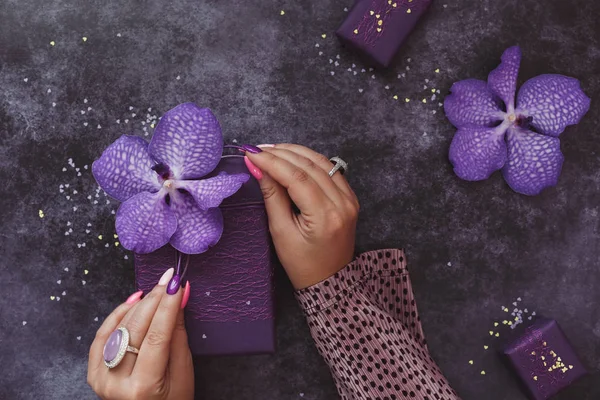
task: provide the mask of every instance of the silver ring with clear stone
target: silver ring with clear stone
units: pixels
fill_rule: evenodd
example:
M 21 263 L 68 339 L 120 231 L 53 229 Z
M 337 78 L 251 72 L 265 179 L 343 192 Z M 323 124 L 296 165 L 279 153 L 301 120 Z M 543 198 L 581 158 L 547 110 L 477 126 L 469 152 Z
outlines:
M 129 345 L 130 334 L 126 327 L 120 327 L 111 333 L 104 347 L 103 353 L 105 365 L 110 369 L 114 368 L 119 365 L 127 352 L 130 352 L 137 355 L 139 353 L 139 349 Z
M 329 177 L 331 177 L 337 172 L 342 169 L 342 173 L 347 171 L 348 169 L 348 164 L 343 160 L 339 157 L 336 157 L 338 156 L 330 158 L 330 162 L 334 163 L 334 167 L 329 171 Z

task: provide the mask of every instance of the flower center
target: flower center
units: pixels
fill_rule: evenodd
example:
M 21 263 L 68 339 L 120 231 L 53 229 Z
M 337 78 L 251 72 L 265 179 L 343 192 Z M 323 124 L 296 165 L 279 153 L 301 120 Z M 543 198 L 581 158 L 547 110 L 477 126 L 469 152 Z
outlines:
M 170 179 L 168 179 L 164 181 L 163 186 L 167 189 L 171 189 L 173 187 L 174 183 L 174 181 Z
M 516 115 L 513 113 L 511 114 L 509 114 L 508 117 L 509 122 L 514 123 L 517 119 Z
M 162 163 L 160 163 L 155 165 L 151 168 L 164 180 L 167 180 L 171 178 L 171 172 L 169 168 L 166 164 Z

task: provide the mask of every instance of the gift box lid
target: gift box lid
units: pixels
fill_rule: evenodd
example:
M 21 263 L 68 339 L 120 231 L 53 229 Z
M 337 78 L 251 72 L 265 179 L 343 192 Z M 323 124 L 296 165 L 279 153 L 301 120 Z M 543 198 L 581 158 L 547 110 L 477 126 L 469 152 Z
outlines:
M 579 359 L 562 330 L 556 321 L 548 318 L 539 318 L 504 346 L 503 351 L 514 371 L 522 381 L 532 399 L 539 400 L 547 399 L 587 373 L 586 369 Z

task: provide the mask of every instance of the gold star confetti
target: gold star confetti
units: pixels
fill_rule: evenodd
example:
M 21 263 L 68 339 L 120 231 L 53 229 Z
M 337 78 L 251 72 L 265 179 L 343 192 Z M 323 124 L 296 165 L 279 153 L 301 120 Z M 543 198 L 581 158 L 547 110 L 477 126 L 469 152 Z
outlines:
M 358 29 L 356 29 L 352 32 L 355 34 L 358 34 L 359 33 Z
M 493 336 L 494 334 L 494 332 L 493 331 L 489 331 L 490 336 Z
M 440 73 L 440 69 L 439 68 L 435 70 L 435 73 Z M 508 312 L 508 309 L 505 310 Z
M 371 10 L 370 13 L 370 15 L 374 15 L 374 11 Z
M 410 102 L 410 99 L 409 98 L 405 98 L 405 102 L 408 103 Z
M 50 300 L 55 300 L 55 296 L 50 296 Z
M 118 236 L 117 234 L 113 234 L 113 236 L 115 239 L 119 237 Z
M 285 11 L 283 10 L 281 10 L 280 13 L 281 16 L 285 15 Z
M 392 6 L 392 7 L 396 8 L 397 7 L 397 3 L 393 3 Z
M 487 350 L 489 347 L 490 346 L 484 345 L 484 349 Z
M 481 375 L 485 375 L 486 373 L 483 369 L 481 372 Z
M 102 235 L 98 235 L 98 239 L 101 240 L 103 239 L 103 236 Z
M 322 34 L 321 36 L 324 40 L 327 36 L 326 34 Z
M 412 12 L 410 8 L 408 9 L 407 9 L 406 13 L 408 14 L 412 14 L 410 13 Z
M 118 242 L 116 242 L 114 243 L 115 247 L 118 247 L 120 243 Z
M 383 21 L 381 20 L 380 21 L 379 19 L 378 24 L 380 27 L 383 23 Z
M 496 332 L 495 337 L 499 337 L 499 333 L 497 333 Z
M 501 322 L 505 325 L 509 324 L 510 323 L 506 320 L 504 320 Z
M 434 87 L 431 91 L 433 92 L 431 93 L 435 93 L 436 91 L 436 90 Z M 496 325 L 494 326 L 497 326 L 497 323 L 495 323 Z
M 156 127 L 155 126 L 155 124 L 153 123 L 149 126 L 152 128 Z
M 45 215 L 44 214 L 43 210 L 40 209 L 39 212 L 39 218 L 44 218 Z
M 537 381 L 538 379 L 537 375 L 536 377 L 535 375 L 533 378 L 534 381 Z
M 82 37 L 83 42 L 87 42 L 88 38 L 84 36 L 85 37 Z
M 474 364 L 474 361 L 473 360 L 469 360 L 469 364 L 472 365 Z
M 377 32 L 381 32 L 382 30 L 382 29 L 378 27 L 377 30 Z
M 84 270 L 84 274 L 86 275 L 90 272 L 87 270 L 88 269 Z
M 569 365 L 568 367 L 569 369 L 573 369 L 573 365 Z
M 375 15 L 378 20 L 380 18 L 380 14 L 377 14 Z
M 427 100 L 425 98 L 421 101 L 425 104 L 427 103 Z
M 398 96 L 396 95 L 394 95 L 393 98 L 394 100 L 398 100 Z
M 55 41 L 51 41 L 50 44 L 51 46 L 55 46 L 56 42 L 55 44 Z

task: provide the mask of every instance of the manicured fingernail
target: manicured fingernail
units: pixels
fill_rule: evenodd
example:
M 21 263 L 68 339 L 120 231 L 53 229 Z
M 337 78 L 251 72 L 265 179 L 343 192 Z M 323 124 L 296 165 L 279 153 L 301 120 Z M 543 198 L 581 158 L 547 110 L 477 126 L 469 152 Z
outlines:
M 181 304 L 181 309 L 185 308 L 186 304 L 187 305 L 190 295 L 190 285 L 189 281 L 187 281 L 185 286 Z
M 179 289 L 181 281 L 181 276 L 177 274 L 172 277 L 172 278 L 169 283 L 166 290 L 167 294 L 172 295 L 173 295 L 177 293 Z
M 125 303 L 130 305 L 136 303 L 141 297 L 143 293 L 144 292 L 140 290 L 140 291 L 134 293 L 128 297 Z
M 262 179 L 263 175 L 262 171 L 257 167 L 253 164 L 247 156 L 245 156 L 244 159 L 246 165 L 249 171 L 252 175 L 254 177 L 258 180 Z
M 171 279 L 173 275 L 174 271 L 174 268 L 169 268 L 161 277 L 158 283 L 159 286 L 164 286 L 168 284 Z
M 262 148 L 272 148 L 276 146 L 273 144 L 259 144 L 261 145 L 257 145 L 257 147 Z
M 255 146 L 247 144 L 245 144 L 241 146 L 245 151 L 253 154 L 257 154 L 262 152 L 263 151 L 259 148 Z

